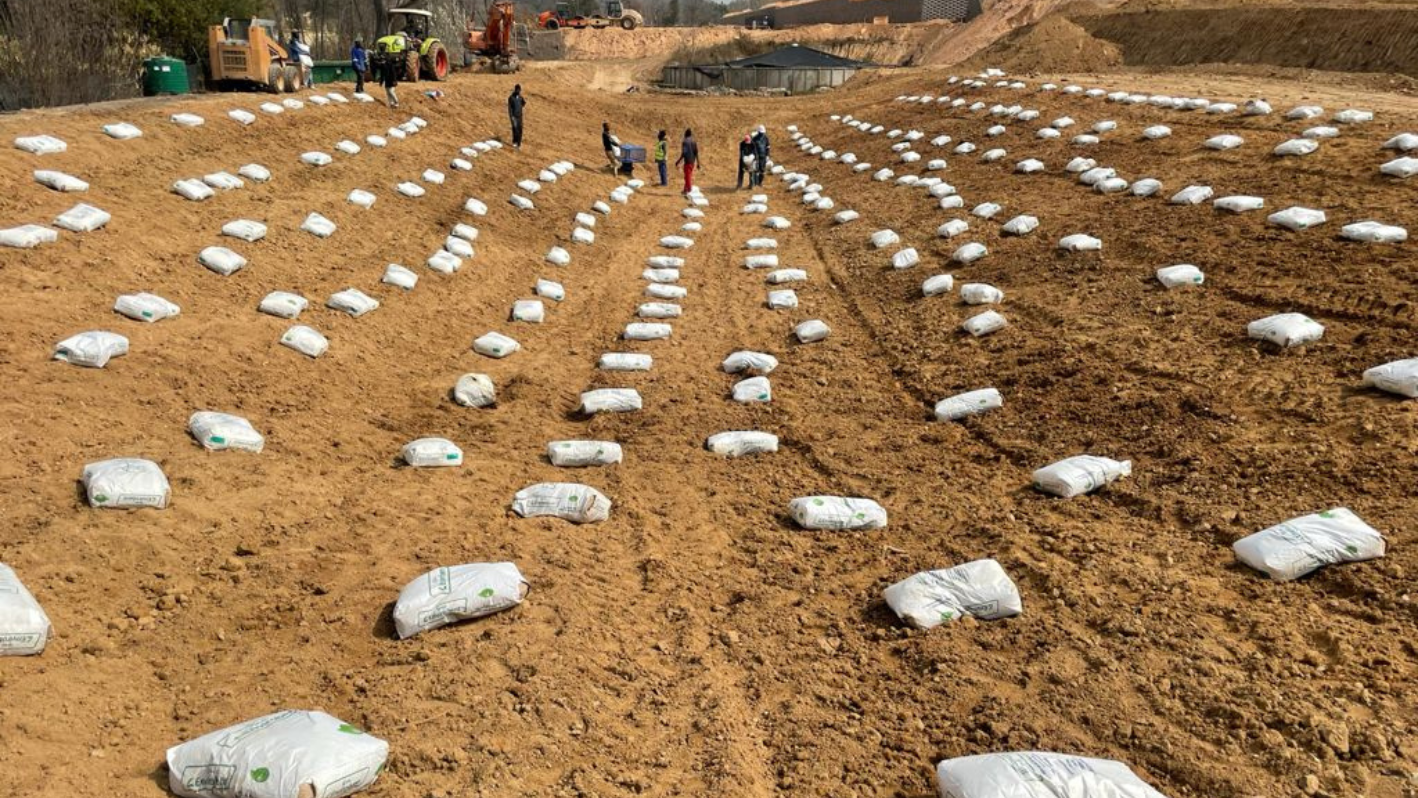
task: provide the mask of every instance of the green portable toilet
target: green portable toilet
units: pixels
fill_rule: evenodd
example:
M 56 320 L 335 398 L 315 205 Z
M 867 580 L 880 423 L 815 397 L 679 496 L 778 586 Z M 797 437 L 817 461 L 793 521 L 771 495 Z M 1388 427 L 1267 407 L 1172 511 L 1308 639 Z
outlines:
M 181 60 L 165 56 L 158 56 L 146 59 L 143 63 L 143 94 L 148 97 L 163 94 L 185 94 L 189 92 L 188 72 L 186 64 Z
M 354 74 L 353 69 L 349 61 L 315 61 L 312 71 L 312 83 L 317 84 L 325 84 L 343 81 L 348 82 L 354 82 Z

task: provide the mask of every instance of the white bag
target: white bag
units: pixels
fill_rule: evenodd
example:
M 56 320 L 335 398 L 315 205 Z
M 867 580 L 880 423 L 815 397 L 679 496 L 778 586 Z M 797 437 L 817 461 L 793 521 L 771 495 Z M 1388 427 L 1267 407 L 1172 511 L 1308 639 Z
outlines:
M 1007 156 L 1007 150 L 1002 148 L 993 148 L 983 153 L 980 158 L 981 163 L 993 163 L 1001 160 Z
M 627 340 L 659 340 L 671 337 L 672 333 L 672 325 L 661 323 L 654 323 L 635 322 L 626 325 L 622 337 Z
M 353 317 L 359 317 L 379 307 L 380 303 L 375 299 L 354 288 L 350 288 L 332 294 L 327 301 L 327 307 L 334 310 L 346 312 Z
M 1033 473 L 1032 484 L 1037 490 L 1064 498 L 1070 498 L 1091 492 L 1122 477 L 1129 476 L 1132 470 L 1131 461 L 1118 461 L 1103 457 L 1088 455 L 1077 455 L 1038 469 Z
M 473 167 L 471 162 L 463 158 L 453 158 L 450 162 L 450 168 L 460 171 L 471 171 Z
M 1204 284 L 1204 274 L 1198 267 L 1188 264 L 1181 264 L 1172 266 L 1159 268 L 1156 272 L 1156 277 L 1163 286 L 1168 289 L 1184 286 Z
M 1246 102 L 1244 106 L 1243 115 L 1248 116 L 1267 115 L 1272 112 L 1272 108 L 1266 101 L 1258 99 L 1253 99 Z
M 464 210 L 473 215 L 478 216 L 486 216 L 488 209 L 485 203 L 475 198 L 469 198 L 465 203 Z
M 656 319 L 679 318 L 682 314 L 682 308 L 678 304 L 662 302 L 649 302 L 641 304 L 637 310 L 637 317 L 649 319 Z
M 883 528 L 887 525 L 887 513 L 881 505 L 871 499 L 834 496 L 808 496 L 791 499 L 788 508 L 788 513 L 798 525 L 806 529 L 825 530 L 867 530 Z
M 1036 137 L 1040 139 L 1050 140 L 1059 138 L 1062 136 L 1061 132 L 1054 128 L 1048 127 L 1040 129 L 1036 132 Z
M 778 448 L 778 437 L 768 433 L 753 431 L 730 431 L 711 435 L 706 442 L 706 448 L 713 453 L 732 458 L 759 453 L 769 453 L 776 452 Z
M 461 376 L 455 384 L 452 393 L 454 401 L 460 406 L 476 408 L 493 406 L 495 402 L 495 387 L 493 381 L 488 375 L 476 373 L 469 373 Z
M 229 191 L 243 188 L 245 185 L 244 181 L 234 175 L 224 171 L 220 171 L 206 175 L 202 178 L 203 182 L 216 189 L 224 191 Z
M 963 245 L 955 250 L 952 256 L 952 260 L 963 265 L 967 265 L 984 257 L 988 254 L 987 248 L 982 244 L 976 242 L 972 242 Z
M 1089 146 L 1098 144 L 1100 140 L 1098 136 L 1090 134 L 1080 134 L 1071 139 L 1071 144 L 1078 146 Z
M 942 238 L 950 238 L 961 234 L 969 230 L 969 224 L 966 220 L 960 219 L 951 219 L 938 227 L 936 231 L 937 235 Z
M 580 410 L 587 415 L 592 415 L 602 412 L 632 412 L 641 410 L 643 405 L 641 396 L 636 389 L 598 389 L 581 393 L 581 401 Z
M 459 223 L 454 225 L 451 232 L 452 235 L 463 239 L 469 242 L 476 242 L 480 234 L 478 228 L 463 223 Z
M 150 460 L 135 458 L 114 458 L 84 465 L 82 476 L 82 481 L 89 504 L 96 508 L 137 508 L 146 507 L 162 509 L 168 505 L 170 497 L 170 485 L 160 467 Z
M 465 564 L 435 569 L 411 582 L 401 590 L 393 611 L 393 618 L 397 635 L 401 640 L 444 626 L 497 613 L 520 604 L 528 593 L 529 585 L 513 562 Z
M 47 135 L 38 135 L 36 136 L 25 136 L 17 137 L 14 141 L 14 145 L 21 150 L 34 154 L 41 155 L 65 152 L 68 145 L 60 139 Z
M 1085 234 L 1074 234 L 1065 237 L 1058 242 L 1058 249 L 1072 252 L 1093 251 L 1099 251 L 1103 248 L 1101 240 Z
M 1384 163 L 1380 168 L 1380 172 L 1385 175 L 1402 179 L 1418 174 L 1418 158 L 1412 157 L 1403 157 Z
M 962 301 L 969 305 L 996 304 L 1003 301 L 1004 295 L 1001 290 L 991 285 L 982 283 L 967 283 L 961 287 L 960 294 Z
M 1309 105 L 1303 105 L 1293 108 L 1284 115 L 1287 120 L 1295 120 L 1304 121 L 1324 115 L 1324 110 L 1321 106 Z
M 170 791 L 183 798 L 295 798 L 299 795 L 320 798 L 342 798 L 371 786 L 381 773 L 388 756 L 388 743 L 325 713 L 292 710 L 280 712 L 221 729 L 167 750 Z
M 387 147 L 387 140 L 385 137 L 374 134 L 366 136 L 365 140 L 368 145 L 378 148 L 383 148 Z
M 1414 150 L 1418 150 L 1418 134 L 1410 133 L 1402 133 L 1389 139 L 1383 144 L 1382 148 L 1402 152 L 1406 152 Z
M 870 237 L 870 242 L 875 248 L 880 249 L 900 243 L 900 236 L 892 230 L 888 229 L 873 232 Z
M 358 154 L 361 150 L 360 146 L 354 142 L 349 140 L 342 140 L 335 145 L 336 149 L 348 155 L 353 155 Z
M 1100 181 L 1094 185 L 1095 191 L 1102 194 L 1118 193 L 1126 190 L 1130 186 L 1125 179 L 1117 177 L 1111 177 Z
M 515 300 L 511 312 L 511 321 L 518 322 L 534 323 L 538 324 L 543 323 L 545 316 L 545 308 L 541 300 Z
M 560 467 L 584 467 L 610 465 L 622 462 L 623 456 L 621 445 L 613 442 L 588 440 L 567 440 L 548 443 L 547 452 L 549 461 L 554 465 Z
M 539 278 L 535 284 L 534 291 L 538 296 L 558 302 L 565 300 L 565 290 L 561 283 Z
M 350 203 L 366 209 L 371 209 L 376 200 L 376 196 L 372 193 L 361 189 L 354 189 L 347 195 L 347 201 Z
M 686 249 L 692 247 L 694 243 L 692 239 L 682 236 L 665 236 L 660 239 L 659 244 L 663 247 L 673 249 Z
M 15 570 L 0 562 L 0 656 L 24 656 L 41 654 L 52 632 L 51 622 L 37 601 L 20 580 Z
M 1161 181 L 1151 178 L 1145 178 L 1138 181 L 1133 184 L 1131 193 L 1135 196 L 1144 197 L 1152 196 L 1159 192 L 1163 186 Z
M 1032 174 L 1044 171 L 1046 167 L 1040 160 L 1030 158 L 1016 164 L 1015 171 L 1019 173 L 1028 174 Z
M 747 350 L 740 350 L 729 355 L 721 364 L 722 370 L 727 373 L 755 372 L 765 375 L 770 373 L 778 366 L 778 361 L 774 356 L 764 353 Z
M 976 206 L 970 213 L 978 218 L 991 219 L 1002 210 L 1002 206 L 996 203 L 988 202 Z
M 937 421 L 945 422 L 958 420 L 967 416 L 978 414 L 1002 407 L 1002 396 L 996 388 L 985 388 L 955 395 L 941 400 L 934 406 L 934 413 Z
M 1210 138 L 1204 142 L 1204 146 L 1210 149 L 1219 150 L 1228 150 L 1237 148 L 1244 144 L 1244 139 L 1240 136 L 1229 134 L 1223 134 Z
M 1300 138 L 1286 141 L 1274 148 L 1273 154 L 1280 157 L 1289 156 L 1303 156 L 1311 154 L 1319 149 L 1319 142 L 1309 138 Z
M 1284 348 L 1303 345 L 1321 339 L 1325 328 L 1320 324 L 1301 313 L 1281 313 L 1249 323 L 1247 329 L 1250 338 L 1268 341 Z
M 987 620 L 995 620 L 1019 615 L 1022 611 L 1022 602 L 1018 589 L 996 560 L 982 559 L 946 569 L 918 573 L 885 589 L 883 595 L 887 604 L 897 616 L 914 628 L 927 629 L 967 616 Z
M 1383 536 L 1348 509 L 1343 507 L 1295 518 L 1235 541 L 1233 548 L 1238 560 L 1277 581 L 1294 580 L 1326 565 L 1375 559 L 1384 556 L 1386 545 Z
M 749 255 L 745 257 L 745 267 L 749 269 L 770 268 L 775 268 L 779 266 L 779 259 L 777 254 L 759 254 L 757 255 Z
M 132 319 L 150 323 L 181 314 L 179 306 L 157 295 L 149 293 L 119 295 L 113 309 L 120 314 Z
M 264 297 L 258 307 L 258 311 L 283 319 L 295 319 L 308 305 L 308 300 L 298 294 L 282 291 L 273 291 Z
M 1353 109 L 1346 109 L 1335 114 L 1333 118 L 1335 122 L 1342 124 L 1354 124 L 1365 123 L 1373 120 L 1374 116 L 1373 112 Z
M 916 265 L 920 262 L 920 257 L 916 249 L 912 248 L 907 248 L 897 252 L 891 256 L 891 262 L 894 269 L 903 269 L 912 267 Z
M 287 329 L 280 339 L 280 343 L 301 353 L 313 359 L 319 357 L 328 350 L 329 342 L 322 334 L 310 327 L 303 325 L 297 325 Z
M 791 222 L 786 218 L 779 216 L 771 216 L 764 220 L 763 227 L 774 230 L 785 230 L 791 228 Z
M 655 255 L 647 258 L 647 265 L 652 268 L 657 269 L 678 269 L 684 266 L 686 260 L 680 257 L 664 255 Z
M 180 113 L 171 115 L 170 120 L 175 124 L 185 127 L 195 127 L 203 125 L 205 120 L 201 117 L 197 115 L 188 113 Z
M 451 274 L 456 272 L 462 265 L 462 259 L 445 250 L 440 249 L 427 259 L 426 264 L 429 268 L 444 274 Z
M 430 168 L 425 170 L 421 175 L 421 179 L 425 182 L 434 185 L 441 185 L 445 183 L 446 177 L 444 173 Z
M 926 279 L 922 285 L 922 294 L 926 297 L 934 296 L 950 292 L 953 287 L 953 279 L 952 275 L 946 274 L 939 274 Z
M 782 284 L 792 282 L 802 282 L 808 280 L 808 274 L 805 270 L 793 268 L 781 269 L 770 272 L 766 277 L 766 282 L 770 284 Z
M 32 173 L 35 181 L 51 189 L 62 192 L 86 192 L 89 188 L 89 184 L 83 180 L 61 172 L 52 170 L 37 170 Z
M 795 291 L 790 289 L 780 290 L 769 291 L 767 295 L 767 307 L 774 310 L 785 309 L 793 309 L 798 307 L 798 298 Z
M 285 108 L 279 104 L 268 102 L 264 102 L 259 105 L 260 110 L 271 115 L 278 115 L 284 112 Z
M 976 755 L 944 760 L 937 765 L 937 779 L 941 798 L 1152 798 L 1167 798 L 1134 774 L 1126 765 L 1112 760 L 1094 759 L 1047 752 L 1021 752 Z
M 1341 237 L 1351 240 L 1372 243 L 1399 243 L 1407 240 L 1407 232 L 1405 228 L 1372 221 L 1363 221 L 1343 226 L 1341 230 Z
M 301 229 L 314 235 L 321 238 L 326 238 L 333 234 L 337 229 L 335 223 L 318 213 L 312 212 L 304 221 L 301 226 Z
M 1260 197 L 1236 195 L 1216 199 L 1213 203 L 1213 207 L 1235 213 L 1240 213 L 1264 209 L 1264 199 Z
M 553 516 L 575 523 L 593 523 L 603 521 L 608 518 L 612 505 L 611 501 L 596 489 L 582 484 L 572 483 L 539 483 L 520 490 L 515 494 L 512 508 L 520 517 Z
M 322 167 L 331 163 L 333 159 L 326 153 L 315 151 L 305 153 L 300 156 L 301 161 L 308 165 L 316 167 Z
M 494 358 L 504 358 L 514 353 L 520 349 L 520 344 L 508 336 L 495 332 L 488 332 L 474 341 L 473 348 L 477 353 Z
M 647 269 L 642 272 L 642 278 L 653 283 L 673 283 L 679 281 L 679 272 L 675 269 L 663 268 L 665 269 Z
M 55 226 L 75 232 L 91 232 L 107 225 L 111 220 L 111 214 L 98 208 L 80 202 L 72 208 L 58 216 L 54 221 Z
M 413 290 L 419 277 L 413 271 L 401 265 L 392 263 L 387 265 L 381 280 L 382 283 L 392 285 L 405 290 Z
M 1211 198 L 1213 194 L 1211 187 L 1207 186 L 1192 185 L 1185 188 L 1170 198 L 1170 204 L 1179 205 L 1196 205 Z
M 186 199 L 193 201 L 203 201 L 215 195 L 214 190 L 209 186 L 200 180 L 192 179 L 183 179 L 175 182 L 172 187 L 173 191 Z
M 269 181 L 271 174 L 267 168 L 259 164 L 252 163 L 244 165 L 238 169 L 238 174 L 255 182 L 265 182 Z
M 777 239 L 769 238 L 751 238 L 745 242 L 744 248 L 752 250 L 777 249 L 778 245 Z
M 1159 140 L 1171 136 L 1172 132 L 1169 127 L 1162 125 L 1157 125 L 1146 128 L 1143 132 L 1143 137 L 1150 140 Z
M 740 213 L 745 215 L 762 214 L 766 213 L 768 209 L 766 204 L 762 203 L 749 203 L 744 205 Z
M 265 237 L 267 233 L 267 225 L 251 220 L 239 219 L 226 223 L 221 230 L 222 234 L 249 242 L 255 242 Z
M 756 376 L 739 381 L 732 386 L 731 395 L 734 401 L 742 403 L 766 403 L 771 401 L 771 386 L 767 377 L 761 376 Z
M 1074 174 L 1081 174 L 1097 167 L 1097 162 L 1093 159 L 1079 156 L 1074 158 L 1068 162 L 1065 167 L 1066 172 Z
M 89 331 L 74 335 L 60 342 L 55 346 L 53 359 L 79 366 L 94 368 L 103 368 L 112 358 L 127 355 L 130 341 L 124 336 L 106 331 Z
M 598 368 L 607 371 L 649 371 L 654 361 L 650 355 L 634 353 L 605 353 L 600 356 L 598 363 Z
M 998 312 L 991 310 L 969 318 L 962 325 L 962 329 L 977 338 L 997 331 L 1007 326 L 1007 320 Z
M 1362 375 L 1363 385 L 1367 387 L 1375 387 L 1385 391 L 1409 398 L 1418 398 L 1418 358 L 1412 358 L 1392 362 L 1368 369 Z
M 1039 225 L 1039 220 L 1035 217 L 1027 215 L 1021 215 L 1015 217 L 1004 224 L 1001 229 L 1002 233 L 1008 235 L 1023 236 L 1035 230 Z
M 32 248 L 44 243 L 52 243 L 58 240 L 58 231 L 38 225 L 28 224 L 13 228 L 0 229 L 0 246 L 19 248 Z
M 423 186 L 407 181 L 396 184 L 396 192 L 404 196 L 411 198 L 419 198 L 425 196 L 427 191 Z
M 209 411 L 198 411 L 189 418 L 189 433 L 206 449 L 215 451 L 230 449 L 260 453 L 264 446 L 264 438 L 245 418 L 229 414 Z
M 1323 211 L 1296 206 L 1270 215 L 1267 219 L 1270 223 L 1296 231 L 1304 230 L 1325 223 L 1328 219 Z
M 408 466 L 417 468 L 436 467 L 454 467 L 461 466 L 463 462 L 463 454 L 460 448 L 447 439 L 432 437 L 411 441 L 402 448 L 401 457 Z
M 141 130 L 135 126 L 129 123 L 113 123 L 103 125 L 101 129 L 104 133 L 112 138 L 119 140 L 128 140 L 142 136 Z
M 509 202 L 515 207 L 521 210 L 530 210 L 535 208 L 534 203 L 529 199 L 513 193 L 509 198 Z
M 795 327 L 794 332 L 800 343 L 808 343 L 820 341 L 826 339 L 830 333 L 829 325 L 820 320 L 815 319 L 801 322 Z

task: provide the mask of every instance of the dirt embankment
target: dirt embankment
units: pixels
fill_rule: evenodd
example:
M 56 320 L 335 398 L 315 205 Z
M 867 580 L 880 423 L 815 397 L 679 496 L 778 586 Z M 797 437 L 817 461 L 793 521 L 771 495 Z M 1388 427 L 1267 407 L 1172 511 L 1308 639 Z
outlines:
M 570 60 L 644 60 L 658 65 L 671 62 L 715 63 L 756 54 L 787 44 L 798 43 L 842 56 L 884 65 L 907 65 L 921 63 L 924 54 L 935 48 L 940 38 L 955 28 L 949 22 L 911 25 L 817 25 L 785 30 L 748 30 L 732 27 L 680 28 L 645 28 L 633 31 L 613 29 L 564 32 L 565 57 Z

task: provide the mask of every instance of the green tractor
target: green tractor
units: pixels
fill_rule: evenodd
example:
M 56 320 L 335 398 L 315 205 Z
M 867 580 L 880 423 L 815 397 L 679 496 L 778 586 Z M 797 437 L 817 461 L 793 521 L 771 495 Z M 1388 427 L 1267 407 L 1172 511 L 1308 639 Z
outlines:
M 403 64 L 399 79 L 405 82 L 416 82 L 420 79 L 439 81 L 445 80 L 450 70 L 450 61 L 448 53 L 442 42 L 432 35 L 432 12 L 423 9 L 400 8 L 389 11 L 391 33 L 376 40 L 374 55 L 375 61 L 394 60 Z

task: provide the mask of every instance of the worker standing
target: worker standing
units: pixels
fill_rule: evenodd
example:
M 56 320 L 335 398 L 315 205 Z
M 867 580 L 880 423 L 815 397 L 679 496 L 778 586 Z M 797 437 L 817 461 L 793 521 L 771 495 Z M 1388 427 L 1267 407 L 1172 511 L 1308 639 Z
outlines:
M 754 161 L 754 167 L 751 180 L 751 186 L 759 187 L 763 185 L 765 171 L 770 155 L 770 144 L 766 129 L 763 125 L 759 125 L 752 139 L 752 146 Z
M 355 93 L 364 93 L 364 77 L 368 67 L 368 52 L 363 48 L 361 40 L 355 40 L 352 47 L 350 56 L 351 60 L 351 66 L 355 74 Z
M 396 52 L 392 50 L 384 54 L 380 60 L 381 70 L 381 81 L 386 93 L 388 107 L 395 109 L 399 108 L 399 103 L 396 91 L 398 80 L 399 71 L 402 67 L 404 58 L 401 51 Z
M 526 100 L 522 94 L 522 88 L 520 84 L 516 84 L 511 94 L 508 98 L 508 111 L 512 134 L 512 141 L 514 149 L 520 150 L 523 134 L 523 110 L 526 104 Z
M 693 175 L 695 170 L 700 164 L 699 149 L 691 129 L 686 129 L 681 144 L 681 154 L 675 165 L 683 164 L 684 182 L 683 194 L 687 196 L 693 192 Z
M 300 38 L 300 30 L 292 30 L 288 48 L 288 60 L 296 69 L 296 86 L 303 89 L 306 84 L 304 59 L 302 53 L 304 46 Z
M 604 150 L 610 167 L 613 173 L 619 168 L 619 161 L 616 155 L 616 137 L 612 135 L 608 120 L 603 122 L 602 141 Z
M 658 131 L 657 137 L 657 141 L 654 153 L 654 159 L 658 169 L 659 181 L 659 186 L 667 186 L 667 159 L 668 151 L 667 132 L 663 129 Z
M 745 134 L 738 147 L 738 162 L 736 190 L 743 189 L 744 177 L 748 175 L 750 188 L 753 186 L 753 171 L 754 143 L 750 134 Z

